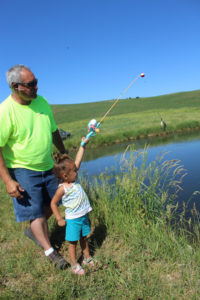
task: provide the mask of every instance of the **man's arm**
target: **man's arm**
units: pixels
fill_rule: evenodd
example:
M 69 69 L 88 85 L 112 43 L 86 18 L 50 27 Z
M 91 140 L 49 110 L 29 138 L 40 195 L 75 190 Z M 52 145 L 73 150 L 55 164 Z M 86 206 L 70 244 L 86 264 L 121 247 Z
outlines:
M 68 153 L 68 150 L 66 150 L 62 140 L 59 133 L 58 128 L 56 131 L 52 133 L 53 137 L 53 143 L 60 152 L 61 153 Z
M 12 179 L 5 164 L 5 162 L 2 154 L 2 150 L 0 147 L 0 176 L 2 179 L 6 187 L 6 189 L 8 193 L 11 197 L 14 197 L 19 199 L 23 198 L 22 194 L 19 192 L 23 192 L 24 191 L 22 187 L 21 187 L 19 183 Z

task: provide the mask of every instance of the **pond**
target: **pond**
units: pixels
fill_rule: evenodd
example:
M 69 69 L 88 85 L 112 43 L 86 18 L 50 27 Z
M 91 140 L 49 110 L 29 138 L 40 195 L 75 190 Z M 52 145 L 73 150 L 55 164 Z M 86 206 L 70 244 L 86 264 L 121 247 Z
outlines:
M 184 189 L 179 192 L 177 200 L 181 203 L 185 202 L 188 206 L 188 210 L 192 209 L 194 202 L 199 212 L 200 210 L 200 194 L 192 194 L 196 191 L 200 191 L 200 168 L 199 164 L 200 148 L 200 131 L 192 131 L 187 133 L 175 134 L 168 136 L 135 141 L 131 143 L 137 151 L 143 151 L 146 145 L 147 147 L 148 163 L 155 160 L 158 155 L 166 151 L 165 160 L 178 159 L 185 170 L 187 174 L 183 179 L 182 188 Z M 93 176 L 97 176 L 106 170 L 118 172 L 120 171 L 120 160 L 130 142 L 128 143 L 117 144 L 110 146 L 106 146 L 91 150 L 86 150 L 84 160 L 81 166 L 80 173 L 89 175 L 90 180 Z M 126 155 L 127 159 L 131 154 L 128 150 Z

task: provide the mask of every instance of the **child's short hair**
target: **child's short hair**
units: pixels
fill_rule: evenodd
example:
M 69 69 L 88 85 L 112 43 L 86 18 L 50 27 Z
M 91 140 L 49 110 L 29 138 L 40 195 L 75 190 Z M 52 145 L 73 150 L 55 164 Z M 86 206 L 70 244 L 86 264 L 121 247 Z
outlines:
M 67 174 L 71 169 L 71 166 L 74 162 L 72 158 L 66 154 L 55 153 L 54 158 L 55 163 L 53 168 L 53 172 L 57 178 L 61 178 L 61 174 L 64 170 Z

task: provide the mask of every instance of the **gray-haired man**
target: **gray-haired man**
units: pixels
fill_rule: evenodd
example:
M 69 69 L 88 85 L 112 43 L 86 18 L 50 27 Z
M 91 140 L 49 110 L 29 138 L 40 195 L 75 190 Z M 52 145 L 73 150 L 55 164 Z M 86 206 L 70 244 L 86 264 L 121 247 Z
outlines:
M 37 80 L 29 68 L 23 65 L 16 65 L 7 72 L 7 80 L 12 92 L 10 96 L 5 101 L 0 104 L 0 175 L 6 187 L 7 191 L 12 198 L 16 220 L 18 222 L 30 220 L 30 228 L 26 230 L 26 235 L 33 239 L 41 245 L 50 261 L 56 264 L 62 269 L 66 267 L 66 262 L 52 247 L 49 240 L 47 220 L 51 214 L 50 205 L 50 201 L 54 194 L 57 188 L 57 183 L 54 176 L 51 171 L 54 163 L 51 156 L 53 142 L 61 153 L 65 153 L 66 151 L 56 126 L 50 106 L 45 99 L 37 94 Z

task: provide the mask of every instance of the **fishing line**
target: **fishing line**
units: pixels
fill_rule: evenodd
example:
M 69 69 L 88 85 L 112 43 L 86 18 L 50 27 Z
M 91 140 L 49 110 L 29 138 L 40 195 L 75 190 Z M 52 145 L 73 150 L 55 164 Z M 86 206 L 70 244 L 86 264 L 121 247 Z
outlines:
M 144 77 L 145 75 L 146 74 L 142 73 L 136 77 L 129 85 L 120 95 L 115 101 L 109 109 L 102 118 L 99 122 L 99 123 L 103 123 L 102 122 L 109 113 L 117 103 L 122 96 L 122 95 L 126 93 L 126 92 L 139 77 Z
M 98 131 L 99 133 L 99 128 L 98 128 L 106 117 L 114 107 L 122 96 L 122 95 L 126 93 L 126 92 L 138 78 L 142 77 L 142 78 L 146 76 L 144 75 L 146 74 L 142 73 L 136 77 L 129 85 L 120 95 L 115 101 L 104 115 L 100 121 L 98 122 L 94 119 L 91 120 L 88 124 L 88 132 L 89 132 L 84 140 L 84 141 L 81 142 L 82 147 L 83 146 L 85 145 L 85 141 L 89 139 L 90 137 L 95 136 Z

